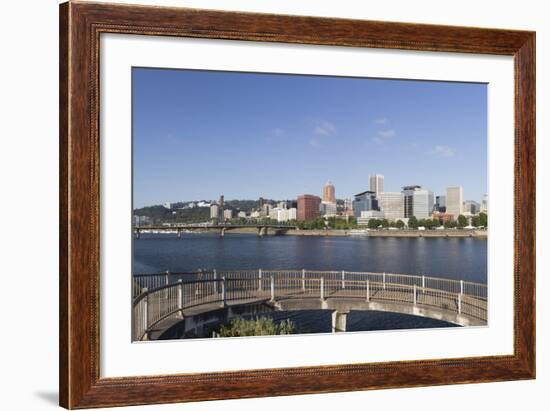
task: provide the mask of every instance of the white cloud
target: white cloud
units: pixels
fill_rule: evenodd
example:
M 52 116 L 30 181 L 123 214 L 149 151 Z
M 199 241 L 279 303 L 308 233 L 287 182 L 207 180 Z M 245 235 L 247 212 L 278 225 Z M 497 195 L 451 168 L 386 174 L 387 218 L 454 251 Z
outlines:
M 379 130 L 375 136 L 371 138 L 371 141 L 378 145 L 384 145 L 387 140 L 396 136 L 397 134 L 395 130 L 396 129 L 389 129 L 385 130 Z
M 378 131 L 378 135 L 381 137 L 386 138 L 396 137 L 396 133 L 395 129 L 390 129 L 386 130 L 382 130 Z
M 331 123 L 327 121 L 318 121 L 314 129 L 314 134 L 318 135 L 329 136 L 333 135 L 336 131 L 336 127 Z
M 309 143 L 312 147 L 319 147 L 319 141 L 316 139 L 311 139 L 310 138 Z
M 456 151 L 455 149 L 447 146 L 440 145 L 436 145 L 432 151 L 430 153 L 441 157 L 451 157 L 455 155 Z
M 379 118 L 374 120 L 374 123 L 379 125 L 383 125 L 387 124 L 388 121 L 387 118 Z

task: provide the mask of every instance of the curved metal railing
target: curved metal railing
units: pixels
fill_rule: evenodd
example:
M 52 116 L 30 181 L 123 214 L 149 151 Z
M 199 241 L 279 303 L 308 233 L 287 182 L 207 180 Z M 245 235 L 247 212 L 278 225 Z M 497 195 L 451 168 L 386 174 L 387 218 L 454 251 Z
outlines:
M 133 340 L 143 340 L 151 329 L 171 317 L 177 315 L 183 318 L 185 311 L 192 308 L 202 306 L 206 309 L 215 309 L 228 304 L 235 304 L 264 300 L 274 301 L 285 299 L 317 298 L 323 300 L 330 298 L 358 298 L 370 301 L 404 303 L 435 308 L 449 311 L 484 322 L 487 322 L 487 288 L 486 284 L 426 276 L 385 273 L 335 271 L 287 270 L 282 271 L 262 270 L 224 271 L 219 273 L 214 270 L 210 272 L 188 273 L 169 273 L 145 275 L 137 275 L 133 277 Z

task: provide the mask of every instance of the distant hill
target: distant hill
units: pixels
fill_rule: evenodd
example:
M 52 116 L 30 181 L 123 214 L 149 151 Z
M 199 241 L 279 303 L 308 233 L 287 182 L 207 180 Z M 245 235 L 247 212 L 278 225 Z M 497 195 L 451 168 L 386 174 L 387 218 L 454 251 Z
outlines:
M 151 218 L 151 224 L 170 223 L 199 223 L 208 221 L 210 217 L 210 207 L 199 207 L 180 209 L 169 209 L 160 205 L 138 208 L 134 210 L 134 215 L 141 216 L 146 216 Z

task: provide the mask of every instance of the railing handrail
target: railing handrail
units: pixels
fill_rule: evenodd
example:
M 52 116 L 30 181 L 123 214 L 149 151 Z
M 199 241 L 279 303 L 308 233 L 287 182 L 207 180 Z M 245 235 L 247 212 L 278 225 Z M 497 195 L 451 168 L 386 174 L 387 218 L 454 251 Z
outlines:
M 359 271 L 337 270 L 315 270 L 299 268 L 300 269 L 285 269 L 281 270 L 273 269 L 262 269 L 263 272 L 276 272 L 280 273 L 297 272 L 305 271 L 307 273 L 340 273 L 343 271 L 347 274 L 363 274 L 380 275 L 382 274 L 416 278 L 421 278 L 451 281 L 459 282 L 462 281 L 486 286 L 486 284 L 464 280 L 460 280 L 444 277 L 435 277 L 431 275 L 424 275 L 388 272 Z M 147 277 L 154 276 L 177 275 L 185 275 L 212 274 L 213 272 L 229 274 L 230 273 L 234 273 L 253 272 L 257 273 L 259 269 L 250 269 L 234 270 L 221 270 L 209 269 L 201 271 L 196 271 L 174 272 L 170 271 L 151 273 L 144 273 L 132 274 L 132 277 Z
M 388 277 L 395 276 L 412 279 L 420 280 L 424 277 L 424 280 L 434 280 L 459 285 L 461 283 L 465 285 L 471 285 L 483 288 L 487 288 L 487 284 L 464 280 L 458 280 L 450 278 L 440 277 L 436 277 L 428 275 L 418 275 L 387 272 L 354 271 L 338 270 L 328 270 L 324 271 L 318 270 L 296 269 L 275 270 L 265 269 L 261 271 L 266 274 L 273 273 L 277 273 L 281 274 L 288 273 L 297 273 L 304 272 L 307 274 L 339 274 L 341 273 L 355 275 L 384 275 Z M 231 274 L 258 273 L 259 269 L 245 269 L 243 270 L 218 270 L 191 272 L 168 272 L 149 274 L 134 274 L 132 278 L 162 277 L 171 276 L 175 277 L 189 275 L 199 275 L 204 274 L 213 275 L 215 271 L 220 278 L 223 274 L 229 279 Z M 197 280 L 189 280 L 192 282 Z
M 226 278 L 206 279 L 198 279 L 182 282 L 188 285 L 192 284 L 211 283 L 246 281 L 257 283 L 262 278 L 232 277 L 224 277 Z M 364 283 L 368 281 L 373 285 L 378 284 L 384 284 L 388 286 L 396 286 L 404 288 L 411 288 L 415 285 L 397 283 L 389 281 L 383 282 L 378 281 L 345 279 L 346 280 L 336 279 L 324 279 L 325 282 L 335 282 L 340 283 L 344 281 L 349 284 L 358 283 Z M 174 282 L 150 289 L 136 297 L 133 302 L 134 306 L 147 295 L 170 288 L 179 286 L 180 282 Z M 418 290 L 433 291 L 437 291 L 453 295 L 458 293 L 438 288 L 417 286 Z M 461 280 L 457 280 L 426 276 L 424 279 L 439 280 L 447 281 L 460 284 Z M 352 272 L 344 271 L 347 274 L 372 274 L 381 275 L 384 273 L 364 272 Z M 486 288 L 486 284 L 462 281 L 465 284 L 470 284 Z M 473 295 L 466 292 L 461 294 L 480 299 L 487 299 L 481 296 Z M 301 277 L 284 278 L 284 280 L 290 280 L 303 281 Z M 309 281 L 320 281 L 322 277 L 318 278 L 305 278 Z M 319 273 L 341 273 L 342 271 L 323 271 Z M 410 277 L 419 279 L 423 276 L 404 275 L 406 277 Z M 275 270 L 262 271 L 267 274 L 272 271 L 277 272 L 286 272 Z M 401 274 L 385 273 L 388 276 L 392 275 L 396 276 Z M 240 273 L 247 271 L 234 271 Z M 162 276 L 167 274 L 158 274 Z

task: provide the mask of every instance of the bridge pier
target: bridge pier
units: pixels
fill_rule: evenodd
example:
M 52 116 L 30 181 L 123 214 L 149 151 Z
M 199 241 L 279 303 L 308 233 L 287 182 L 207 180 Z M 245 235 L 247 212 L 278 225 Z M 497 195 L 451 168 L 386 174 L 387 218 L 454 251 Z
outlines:
M 226 227 L 225 229 L 225 227 L 221 229 L 220 233 L 220 237 L 223 238 L 224 238 L 225 234 Z
M 182 238 L 182 231 L 178 229 L 177 232 L 177 238 L 180 239 Z
M 335 310 L 332 314 L 332 331 L 333 333 L 340 332 L 344 332 L 346 331 L 347 321 L 347 315 L 350 313 L 346 311 L 341 311 Z
M 140 230 L 138 229 L 136 230 L 135 231 L 135 239 L 140 239 Z
M 265 227 L 258 227 L 258 236 L 261 237 L 262 237 L 267 234 L 267 228 Z

